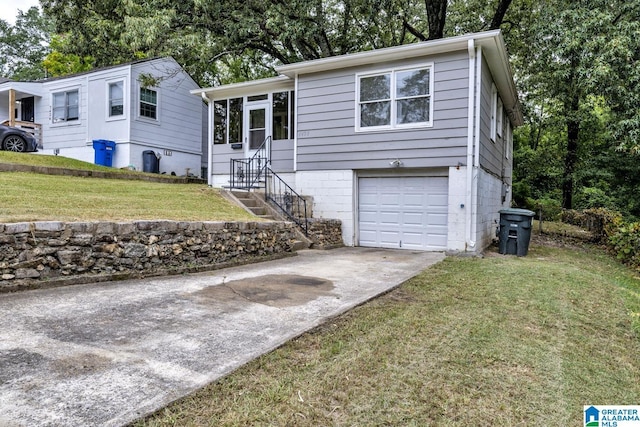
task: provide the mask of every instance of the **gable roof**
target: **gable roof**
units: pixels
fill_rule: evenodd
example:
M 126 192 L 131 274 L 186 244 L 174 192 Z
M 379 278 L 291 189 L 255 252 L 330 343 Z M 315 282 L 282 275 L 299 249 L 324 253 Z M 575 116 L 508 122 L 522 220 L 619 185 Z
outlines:
M 214 87 L 192 90 L 191 94 L 199 94 L 212 100 L 270 91 L 277 87 L 283 88 L 288 85 L 292 87 L 296 77 L 300 75 L 379 63 L 461 50 L 467 51 L 470 46 L 481 48 L 494 80 L 504 106 L 509 113 L 512 123 L 516 126 L 523 124 L 523 118 L 505 44 L 500 30 L 495 30 L 398 46 L 312 60 L 274 67 L 281 75 L 276 77 Z
M 502 99 L 503 103 L 512 114 L 511 118 L 515 125 L 520 125 L 524 122 L 504 40 L 499 29 L 495 30 L 404 45 L 324 58 L 284 65 L 276 67 L 276 71 L 284 75 L 294 78 L 298 75 L 373 64 L 421 56 L 431 55 L 459 50 L 467 50 L 471 42 L 476 47 L 481 47 L 484 56 L 490 69 Z

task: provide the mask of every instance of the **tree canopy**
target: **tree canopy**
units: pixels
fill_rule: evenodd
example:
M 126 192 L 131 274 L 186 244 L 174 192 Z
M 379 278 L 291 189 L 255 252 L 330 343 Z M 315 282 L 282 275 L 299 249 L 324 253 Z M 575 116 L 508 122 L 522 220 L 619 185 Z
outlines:
M 541 201 L 551 201 L 566 208 L 608 204 L 640 217 L 640 201 L 630 202 L 634 181 L 619 174 L 621 168 L 628 174 L 640 175 L 640 114 L 640 10 L 640 3 L 621 0 L 382 0 L 375 2 L 364 0 L 41 0 L 44 16 L 32 9 L 19 17 L 14 28 L 0 20 L 0 65 L 6 77 L 37 78 L 45 75 L 57 75 L 149 57 L 171 55 L 203 86 L 240 81 L 273 75 L 275 65 L 375 49 L 479 31 L 500 28 L 506 40 L 527 123 L 515 132 L 515 201 L 528 208 Z

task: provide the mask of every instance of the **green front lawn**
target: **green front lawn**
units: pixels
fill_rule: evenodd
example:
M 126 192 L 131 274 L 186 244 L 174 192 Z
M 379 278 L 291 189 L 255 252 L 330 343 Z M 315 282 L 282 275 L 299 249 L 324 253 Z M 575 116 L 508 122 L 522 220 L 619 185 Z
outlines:
M 0 176 L 0 222 L 14 222 L 52 220 L 59 221 L 113 221 L 150 220 L 160 219 L 186 221 L 255 221 L 259 219 L 229 202 L 221 196 L 218 190 L 209 188 L 205 185 L 159 183 L 139 181 L 44 175 L 31 173 L 3 172 Z

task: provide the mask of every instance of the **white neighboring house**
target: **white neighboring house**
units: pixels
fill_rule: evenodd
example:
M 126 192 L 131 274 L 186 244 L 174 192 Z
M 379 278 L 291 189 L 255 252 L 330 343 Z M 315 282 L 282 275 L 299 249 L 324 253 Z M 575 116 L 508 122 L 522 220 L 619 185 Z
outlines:
M 202 172 L 202 145 L 203 131 L 206 127 L 206 106 L 201 100 L 190 95 L 190 91 L 200 88 L 198 84 L 187 74 L 173 58 L 167 57 L 132 62 L 62 77 L 30 82 L 0 81 L 0 122 L 32 130 L 39 139 L 42 154 L 54 154 L 94 163 L 93 140 L 108 140 L 117 143 L 111 166 L 118 168 L 133 166 L 137 170 L 143 170 L 143 152 L 150 150 L 160 157 L 159 172 L 184 176 L 187 172 L 199 177 Z
M 244 179 L 257 167 L 246 160 L 264 147 L 269 167 L 299 194 L 313 197 L 313 216 L 342 220 L 343 241 L 347 245 L 441 251 L 480 252 L 495 238 L 500 209 L 510 207 L 512 170 L 512 129 L 523 121 L 504 41 L 498 30 L 284 65 L 276 68 L 280 77 L 196 90 L 191 93 L 208 99 L 209 106 L 209 134 L 208 183 L 213 186 L 225 186 Z

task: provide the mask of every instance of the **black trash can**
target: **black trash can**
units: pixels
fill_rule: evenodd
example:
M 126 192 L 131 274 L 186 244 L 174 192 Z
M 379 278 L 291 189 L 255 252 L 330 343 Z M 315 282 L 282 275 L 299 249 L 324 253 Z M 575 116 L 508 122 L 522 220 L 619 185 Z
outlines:
M 532 220 L 535 213 L 529 210 L 513 208 L 500 210 L 499 249 L 499 254 L 508 254 L 520 256 L 527 256 L 529 244 L 531 238 Z
M 143 151 L 143 172 L 154 173 L 159 173 L 159 158 L 154 151 L 150 150 L 145 150 L 147 151 Z

